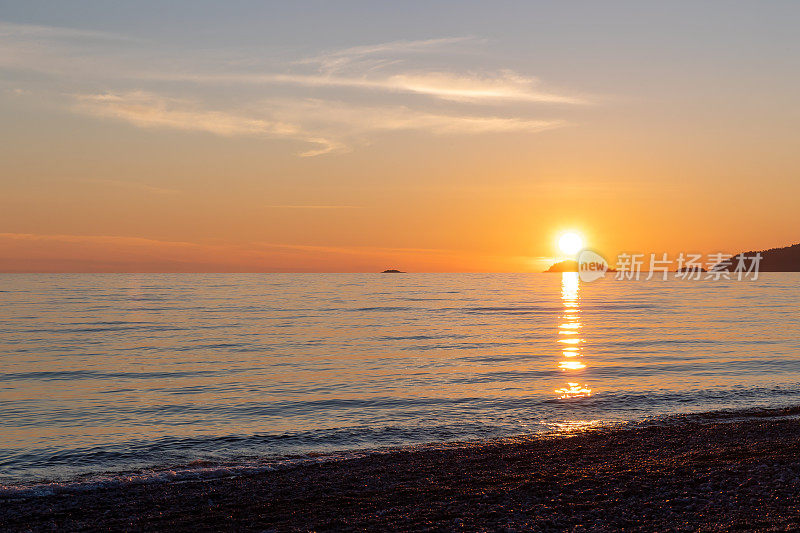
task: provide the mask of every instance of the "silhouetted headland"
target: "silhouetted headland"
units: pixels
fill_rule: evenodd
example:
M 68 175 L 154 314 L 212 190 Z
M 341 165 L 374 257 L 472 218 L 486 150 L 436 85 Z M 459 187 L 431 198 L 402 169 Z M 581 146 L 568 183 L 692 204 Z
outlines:
M 749 251 L 734 254 L 728 261 L 714 266 L 711 270 L 716 271 L 733 271 L 737 266 L 738 261 L 737 256 L 741 255 L 747 259 L 745 264 L 749 265 L 752 258 L 758 254 L 762 255 L 757 269 L 762 272 L 800 272 L 800 242 L 786 247 Z M 553 264 L 544 272 L 548 273 L 579 272 L 578 262 L 574 260 L 564 260 Z M 685 266 L 675 271 L 679 273 L 696 272 L 708 272 L 704 268 L 697 266 Z M 616 272 L 614 268 L 609 268 L 607 272 Z
M 749 251 L 741 253 L 745 257 L 752 257 L 759 253 L 761 254 L 761 259 L 758 267 L 759 271 L 765 272 L 800 272 L 800 243 L 789 246 L 759 251 Z M 735 254 L 728 262 L 731 264 L 719 264 L 713 268 L 717 271 L 731 271 L 735 269 L 738 263 L 736 256 L 740 254 Z
M 406 273 L 404 272 L 399 270 L 393 269 L 388 269 L 386 270 L 385 270 L 381 273 Z

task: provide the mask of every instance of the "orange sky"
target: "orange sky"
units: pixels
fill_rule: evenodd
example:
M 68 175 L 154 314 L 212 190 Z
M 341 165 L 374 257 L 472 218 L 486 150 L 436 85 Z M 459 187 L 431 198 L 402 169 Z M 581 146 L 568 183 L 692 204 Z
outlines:
M 179 9 L 161 18 L 131 17 L 98 8 L 89 19 L 70 12 L 16 11 L 0 22 L 0 185 L 0 271 L 258 271 L 379 271 L 389 267 L 412 271 L 540 271 L 559 255 L 554 243 L 560 230 L 582 231 L 589 246 L 612 258 L 619 252 L 732 252 L 786 245 L 799 241 L 800 153 L 797 149 L 798 39 L 788 21 L 800 8 L 782 3 L 723 12 L 687 3 L 671 8 L 615 8 L 571 14 L 556 7 L 517 6 L 502 14 L 473 6 L 439 19 L 444 6 L 415 5 L 416 14 L 393 14 L 387 5 L 358 13 L 373 26 L 356 24 L 347 2 L 330 14 L 323 8 L 304 19 L 288 5 L 250 13 L 239 5 L 221 17 L 207 5 L 181 26 Z

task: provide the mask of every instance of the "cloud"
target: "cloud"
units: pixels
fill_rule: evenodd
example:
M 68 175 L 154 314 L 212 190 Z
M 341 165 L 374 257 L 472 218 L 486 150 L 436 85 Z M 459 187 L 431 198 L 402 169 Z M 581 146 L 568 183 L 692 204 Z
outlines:
M 382 106 L 368 107 L 311 99 L 300 100 L 292 99 L 268 101 L 248 114 L 203 109 L 196 103 L 139 91 L 125 93 L 109 93 L 77 96 L 73 110 L 99 117 L 121 120 L 142 128 L 162 128 L 204 132 L 222 136 L 260 136 L 295 140 L 318 145 L 319 148 L 304 151 L 300 154 L 307 157 L 348 149 L 348 144 L 370 133 L 380 131 L 421 131 L 439 135 L 500 133 L 507 132 L 537 132 L 563 125 L 563 120 L 539 120 L 463 114 L 443 114 L 418 111 L 402 106 Z
M 252 72 L 153 72 L 148 77 L 155 80 L 192 82 L 198 84 L 269 85 L 290 85 L 321 89 L 333 88 L 414 94 L 445 100 L 486 103 L 521 102 L 576 105 L 585 105 L 591 102 L 590 98 L 574 94 L 563 94 L 542 89 L 540 80 L 507 69 L 485 72 L 459 72 L 434 67 L 424 68 L 409 66 L 409 62 L 415 63 L 435 52 L 443 52 L 457 44 L 476 44 L 486 42 L 471 36 L 410 41 L 397 41 L 345 48 L 281 64 L 271 72 Z M 452 65 L 452 57 L 446 63 Z
M 271 272 L 288 272 L 330 270 L 339 271 L 378 271 L 388 264 L 429 259 L 435 262 L 446 258 L 463 257 L 463 253 L 449 250 L 438 249 L 355 246 L 325 246 L 285 243 L 255 242 L 220 245 L 181 241 L 171 241 L 127 236 L 13 233 L 0 233 L 0 272 Z
M 403 40 L 367 45 L 356 46 L 335 50 L 299 60 L 294 63 L 316 65 L 321 71 L 330 72 L 339 71 L 357 62 L 378 56 L 378 59 L 371 59 L 370 64 L 374 66 L 381 66 L 398 61 L 398 55 L 411 53 L 425 52 L 438 48 L 470 42 L 477 42 L 478 40 L 472 37 L 452 37 L 421 40 Z M 381 59 L 381 56 L 388 56 Z
M 115 118 L 126 121 L 141 127 L 164 127 L 178 129 L 204 131 L 224 136 L 266 133 L 284 135 L 292 135 L 296 133 L 295 129 L 288 125 L 268 122 L 221 112 L 192 109 L 187 101 L 165 97 L 141 91 L 124 93 L 113 93 L 78 95 L 76 109 L 102 117 Z
M 11 23 L 0 21 L 0 68 L 6 68 L 49 75 L 62 78 L 91 78 L 100 74 L 104 78 L 126 63 L 123 59 L 130 58 L 130 52 L 140 49 L 144 41 L 126 36 L 108 32 L 73 28 Z
M 247 271 L 258 270 L 270 263 L 267 254 L 241 248 L 233 245 L 219 246 L 182 241 L 168 241 L 128 236 L 14 233 L 0 233 L 0 271 L 13 272 L 184 272 L 211 271 Z
M 66 243 L 92 243 L 108 245 L 111 244 L 117 244 L 135 246 L 163 246 L 185 248 L 202 247 L 195 243 L 179 241 L 165 241 L 146 238 L 122 236 L 96 235 L 49 234 L 17 233 L 0 233 L 0 239 L 6 239 L 20 241 L 56 241 Z
M 11 23 L 0 21 L 0 39 L 26 39 L 39 40 L 43 39 L 54 40 L 62 40 L 66 39 L 83 41 L 90 40 L 113 41 L 137 41 L 136 39 L 112 33 L 92 30 L 50 26 Z
M 112 93 L 81 95 L 76 96 L 77 103 L 73 106 L 73 110 L 100 117 L 121 120 L 143 128 L 162 128 L 206 132 L 222 136 L 251 135 L 293 139 L 319 145 L 319 148 L 305 151 L 300 155 L 309 156 L 318 155 L 342 148 L 338 143 L 304 132 L 297 125 L 249 117 L 227 112 L 201 109 L 194 103 L 179 99 L 170 98 L 141 91 L 124 93 Z
M 513 101 L 579 105 L 590 102 L 583 96 L 558 93 L 541 89 L 541 81 L 506 69 L 495 72 L 454 72 L 433 67 L 423 69 L 407 65 L 433 53 L 446 51 L 454 45 L 477 44 L 485 41 L 471 37 L 456 37 L 409 41 L 397 41 L 344 48 L 297 60 L 277 64 L 267 71 L 223 72 L 224 62 L 214 71 L 190 67 L 197 58 L 169 58 L 169 50 L 160 50 L 159 54 L 170 67 L 158 68 L 152 60 L 153 45 L 112 33 L 70 28 L 0 23 L 0 65 L 67 76 L 79 74 L 81 78 L 94 75 L 103 78 L 193 82 L 199 84 L 292 85 L 314 88 L 343 88 L 423 95 L 446 100 L 485 102 Z M 190 66 L 186 72 L 175 72 L 171 69 L 176 61 Z M 142 68 L 150 63 L 149 71 Z
M 0 240 L 35 242 L 56 242 L 74 244 L 89 244 L 140 248 L 161 249 L 192 250 L 217 253 L 229 253 L 235 250 L 240 252 L 246 251 L 257 256 L 263 256 L 265 249 L 285 249 L 310 252 L 319 252 L 349 254 L 367 254 L 365 255 L 392 253 L 458 253 L 454 250 L 427 248 L 380 247 L 364 246 L 328 246 L 266 242 L 253 242 L 236 245 L 215 245 L 183 241 L 170 241 L 138 237 L 109 235 L 44 234 L 24 233 L 0 233 Z
M 535 117 L 528 104 L 555 106 L 579 106 L 593 103 L 589 97 L 548 89 L 535 77 L 508 70 L 458 69 L 454 66 L 469 61 L 475 47 L 486 42 L 474 37 L 449 37 L 379 43 L 330 50 L 298 60 L 285 59 L 260 66 L 255 51 L 249 68 L 243 70 L 241 61 L 219 59 L 210 63 L 202 57 L 175 50 L 156 48 L 158 43 L 129 40 L 123 36 L 98 31 L 5 23 L 0 22 L 0 66 L 15 69 L 9 78 L 16 90 L 30 92 L 35 98 L 69 107 L 73 112 L 124 122 L 140 128 L 203 132 L 226 137 L 242 136 L 292 140 L 309 145 L 297 152 L 304 157 L 347 151 L 376 132 L 416 131 L 439 135 L 469 135 L 511 132 L 534 133 L 565 125 L 564 119 Z M 32 77 L 15 76 L 26 69 L 49 75 Z M 186 65 L 184 72 L 174 72 L 174 64 Z M 64 105 L 64 93 L 71 98 Z M 225 90 L 222 102 L 218 91 Z M 61 95 L 52 94 L 56 86 Z
M 219 74 L 213 75 L 191 74 L 169 74 L 155 76 L 159 79 L 204 83 L 226 83 L 263 85 L 278 84 L 294 85 L 316 88 L 343 88 L 417 94 L 447 100 L 467 102 L 519 102 L 582 105 L 591 103 L 587 98 L 537 90 L 538 81 L 534 78 L 526 77 L 507 71 L 496 74 L 473 75 L 434 71 L 411 72 L 379 76 L 348 77 L 323 74 Z
M 562 104 L 587 104 L 587 100 L 577 97 L 545 92 L 536 90 L 537 80 L 521 76 L 509 71 L 505 71 L 498 75 L 484 76 L 457 75 L 440 72 L 430 72 L 399 74 L 389 77 L 384 83 L 387 88 L 429 95 L 445 99 L 465 101 L 490 100 L 505 100 Z
M 565 125 L 563 120 L 539 120 L 480 115 L 434 113 L 415 110 L 405 106 L 355 106 L 340 102 L 332 102 L 314 99 L 303 100 L 279 100 L 267 101 L 265 105 L 273 115 L 287 121 L 307 123 L 308 127 L 320 129 L 330 128 L 346 136 L 358 136 L 379 131 L 423 131 L 439 135 L 454 134 L 476 134 L 514 132 L 524 132 L 533 133 Z

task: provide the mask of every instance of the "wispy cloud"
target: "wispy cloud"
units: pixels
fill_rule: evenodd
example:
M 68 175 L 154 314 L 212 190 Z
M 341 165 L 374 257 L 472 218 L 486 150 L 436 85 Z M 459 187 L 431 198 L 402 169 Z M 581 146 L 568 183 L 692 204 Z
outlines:
M 469 102 L 503 102 L 525 102 L 557 104 L 585 105 L 591 102 L 584 97 L 537 90 L 538 80 L 516 74 L 510 71 L 503 71 L 497 74 L 472 75 L 468 74 L 458 74 L 442 71 L 412 71 L 406 73 L 372 76 L 351 77 L 322 74 L 288 74 L 284 73 L 264 74 L 175 74 L 157 75 L 158 78 L 179 81 L 190 81 L 208 83 L 228 83 L 265 85 L 282 84 L 321 88 L 343 88 L 418 94 L 446 100 Z
M 265 102 L 265 107 L 275 116 L 286 121 L 310 123 L 310 127 L 321 128 L 329 127 L 350 136 L 361 135 L 377 131 L 423 131 L 435 134 L 472 134 L 514 132 L 536 132 L 564 125 L 562 120 L 541 120 L 480 115 L 475 115 L 467 113 L 455 114 L 434 113 L 416 110 L 405 106 L 361 106 L 315 99 L 303 100 L 274 100 Z
M 162 127 L 210 132 L 223 136 L 270 133 L 281 135 L 294 135 L 297 131 L 290 125 L 275 123 L 234 115 L 229 113 L 194 109 L 190 102 L 183 100 L 161 96 L 146 92 L 137 92 L 77 95 L 76 109 L 99 116 L 121 119 L 142 127 Z
M 421 69 L 407 66 L 409 54 L 419 55 L 444 51 L 459 46 L 482 44 L 485 40 L 472 37 L 452 37 L 435 39 L 408 41 L 397 41 L 345 48 L 299 60 L 295 64 L 316 66 L 318 73 L 274 73 L 251 77 L 245 76 L 237 79 L 241 82 L 262 83 L 283 83 L 319 87 L 341 87 L 422 94 L 443 99 L 466 101 L 492 101 L 505 100 L 568 104 L 585 104 L 589 102 L 585 97 L 557 93 L 540 89 L 541 83 L 535 78 L 506 70 L 494 73 L 454 72 L 438 69 Z M 398 71 L 392 71 L 392 67 L 400 67 Z
M 18 233 L 0 233 L 0 238 L 19 241 L 57 241 L 67 243 L 87 243 L 110 244 L 118 244 L 136 246 L 163 246 L 187 248 L 205 246 L 194 243 L 182 241 L 167 241 L 145 238 L 125 236 L 99 235 L 52 234 Z
M 87 40 L 118 41 L 124 41 L 135 42 L 137 40 L 127 36 L 120 35 L 115 33 L 92 30 L 62 27 L 12 23 L 0 21 L 0 39 L 17 38 L 47 39 L 58 40 L 68 39 Z
M 535 120 L 463 114 L 441 114 L 418 111 L 402 106 L 365 107 L 312 99 L 268 101 L 249 114 L 206 110 L 189 101 L 137 91 L 126 93 L 110 93 L 76 96 L 75 111 L 100 117 L 121 120 L 142 128 L 164 128 L 211 133 L 222 136 L 246 135 L 300 140 L 320 147 L 300 153 L 304 156 L 314 156 L 336 151 L 345 151 L 353 140 L 375 131 L 422 131 L 440 135 L 451 134 L 473 134 L 511 132 L 536 132 L 564 125 L 560 120 Z
M 593 98 L 550 88 L 533 76 L 506 69 L 457 68 L 467 63 L 484 40 L 473 37 L 449 37 L 369 44 L 326 51 L 300 59 L 287 57 L 264 66 L 257 62 L 225 61 L 223 52 L 215 63 L 168 48 L 154 52 L 155 43 L 145 43 L 114 34 L 89 30 L 0 23 L 0 66 L 18 71 L 26 69 L 49 74 L 50 82 L 30 81 L 38 76 L 14 80 L 14 89 L 36 93 L 48 85 L 70 94 L 69 108 L 76 113 L 125 122 L 141 128 L 203 132 L 226 137 L 243 136 L 293 140 L 310 146 L 297 153 L 307 157 L 351 150 L 354 145 L 364 142 L 371 133 L 386 131 L 416 131 L 439 135 L 467 135 L 511 132 L 534 133 L 566 125 L 566 120 L 538 115 L 544 105 L 559 109 L 590 104 Z M 177 63 L 185 66 L 178 73 L 171 67 Z M 221 101 L 218 91 L 224 87 L 225 95 Z M 111 46 L 99 46 L 97 42 L 115 43 Z
M 516 74 L 510 71 L 504 71 L 499 74 L 478 76 L 472 75 L 459 75 L 443 72 L 424 72 L 392 75 L 384 82 L 387 88 L 429 95 L 445 99 L 465 101 L 488 100 L 503 100 L 566 104 L 588 104 L 587 100 L 579 97 L 563 95 L 537 90 L 538 80 Z
M 324 265 L 324 269 L 337 269 L 352 270 L 355 264 L 358 270 L 376 270 L 386 265 L 425 257 L 431 260 L 464 256 L 463 252 L 441 249 L 352 246 L 326 246 L 290 243 L 250 242 L 235 244 L 213 244 L 183 241 L 170 241 L 129 236 L 60 234 L 0 233 L 0 272 L 58 271 L 105 272 L 132 272 L 263 271 L 313 271 Z M 317 268 L 301 267 L 313 263 Z
M 185 100 L 171 98 L 140 91 L 125 93 L 107 93 L 76 96 L 77 103 L 73 106 L 74 110 L 100 117 L 117 119 L 145 128 L 165 128 L 213 133 L 220 136 L 255 135 L 294 139 L 318 145 L 319 148 L 305 151 L 300 155 L 315 156 L 341 148 L 336 142 L 304 132 L 297 125 L 238 115 L 234 113 L 201 109 L 197 105 Z
M 143 71 L 132 50 L 122 53 L 125 62 L 121 65 L 108 50 L 86 49 L 85 45 L 103 41 L 114 42 L 120 46 L 139 42 L 128 37 L 111 33 L 69 28 L 13 24 L 0 21 L 0 65 L 40 71 L 51 71 L 63 74 L 79 66 L 82 77 L 91 73 L 86 70 L 94 68 L 97 75 L 155 81 L 159 80 L 186 81 L 202 84 L 216 83 L 254 85 L 294 85 L 315 88 L 339 88 L 417 94 L 448 100 L 471 101 L 511 101 L 565 104 L 587 104 L 587 97 L 544 90 L 540 81 L 533 77 L 506 70 L 495 72 L 456 72 L 445 69 L 414 67 L 410 53 L 419 58 L 436 51 L 448 50 L 455 45 L 476 45 L 485 41 L 471 37 L 457 37 L 410 41 L 398 41 L 345 48 L 276 65 L 269 71 L 226 72 L 197 68 L 177 72 L 153 66 L 150 71 Z M 304 72 L 294 67 L 307 67 Z
M 319 70 L 329 73 L 339 71 L 357 62 L 361 62 L 368 58 L 369 63 L 366 67 L 384 66 L 399 61 L 398 55 L 412 53 L 427 52 L 444 47 L 449 47 L 455 44 L 463 44 L 469 42 L 484 42 L 473 37 L 453 37 L 419 40 L 403 40 L 367 45 L 356 46 L 330 51 L 296 61 L 295 64 L 315 65 Z
M 124 64 L 119 58 L 129 56 L 130 52 L 140 47 L 143 41 L 127 36 L 114 33 L 85 29 L 12 23 L 0 21 L 0 69 L 7 68 L 23 71 L 29 71 L 59 77 L 69 77 L 76 76 L 85 79 L 96 77 L 106 77 Z
M 174 249 L 206 251 L 216 253 L 236 251 L 241 252 L 246 251 L 257 256 L 266 253 L 266 249 L 283 249 L 310 252 L 319 252 L 341 254 L 351 254 L 366 255 L 394 253 L 459 253 L 455 250 L 432 248 L 375 247 L 373 246 L 327 246 L 287 243 L 264 242 L 260 241 L 231 245 L 217 245 L 185 241 L 171 241 L 130 236 L 106 235 L 54 234 L 19 233 L 0 233 L 0 240 L 35 242 L 58 242 L 72 244 L 85 244 L 114 245 L 126 247 L 142 247 L 156 249 L 170 248 Z

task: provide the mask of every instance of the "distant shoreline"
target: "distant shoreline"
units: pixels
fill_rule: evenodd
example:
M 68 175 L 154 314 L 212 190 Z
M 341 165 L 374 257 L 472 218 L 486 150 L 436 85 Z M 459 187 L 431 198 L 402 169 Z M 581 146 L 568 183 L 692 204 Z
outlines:
M 744 420 L 703 422 L 696 416 L 677 417 L 672 423 L 628 429 L 606 429 L 560 438 L 522 438 L 393 451 L 349 459 L 310 463 L 253 474 L 194 481 L 102 486 L 33 497 L 0 497 L 0 521 L 10 531 L 38 530 L 159 529 L 185 530 L 218 529 L 296 531 L 417 529 L 606 530 L 663 530 L 680 523 L 690 529 L 792 529 L 800 527 L 800 465 L 796 451 L 800 446 L 800 420 L 779 415 L 797 415 L 797 409 L 758 413 Z

